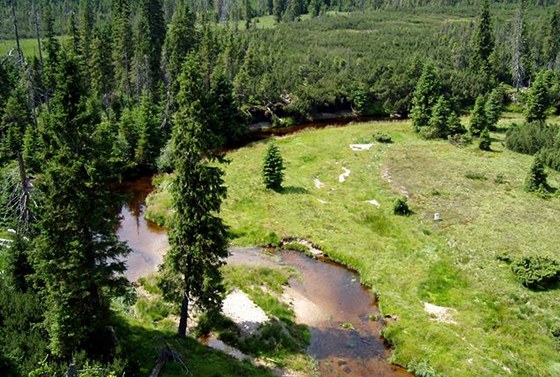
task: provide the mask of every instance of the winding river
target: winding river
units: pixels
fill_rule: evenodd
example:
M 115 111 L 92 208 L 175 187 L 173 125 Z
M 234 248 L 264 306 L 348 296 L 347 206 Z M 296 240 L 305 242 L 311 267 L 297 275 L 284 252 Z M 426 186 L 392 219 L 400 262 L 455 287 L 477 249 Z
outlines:
M 391 364 L 387 361 L 390 351 L 379 334 L 382 323 L 376 304 L 370 291 L 360 285 L 358 275 L 329 260 L 321 261 L 310 258 L 301 253 L 290 251 L 279 251 L 277 261 L 265 256 L 260 248 L 232 248 L 228 264 L 289 265 L 298 269 L 303 279 L 291 279 L 287 288 L 291 297 L 294 297 L 294 307 L 298 322 L 308 324 L 312 337 L 307 352 L 317 360 L 320 375 L 329 377 L 340 376 L 396 377 L 413 376 L 402 368 Z M 145 198 L 152 189 L 150 178 L 143 178 L 123 184 L 122 189 L 127 195 L 127 200 L 121 210 L 121 222 L 118 234 L 120 239 L 127 242 L 133 251 L 127 258 L 128 268 L 125 275 L 133 282 L 140 277 L 156 271 L 168 246 L 166 231 L 154 224 L 144 219 Z

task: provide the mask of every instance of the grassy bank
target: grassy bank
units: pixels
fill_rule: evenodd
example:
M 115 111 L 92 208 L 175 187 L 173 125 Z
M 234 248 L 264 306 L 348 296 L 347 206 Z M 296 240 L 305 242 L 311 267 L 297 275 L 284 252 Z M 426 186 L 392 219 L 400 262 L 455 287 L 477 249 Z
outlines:
M 229 154 L 230 164 L 225 167 L 229 195 L 221 214 L 231 227 L 234 243 L 247 245 L 268 243 L 270 231 L 281 237 L 292 236 L 306 238 L 323 248 L 330 256 L 358 270 L 363 282 L 379 294 L 381 311 L 399 318 L 385 327 L 384 334 L 395 345 L 394 360 L 423 375 L 472 376 L 551 376 L 560 374 L 559 344 L 550 331 L 560 320 L 559 290 L 534 292 L 519 285 L 505 260 L 533 254 L 556 256 L 560 236 L 556 228 L 560 205 L 558 197 L 546 199 L 523 191 L 523 182 L 533 158 L 505 150 L 501 144 L 504 134 L 493 134 L 492 152 L 479 151 L 475 145 L 459 149 L 444 141 L 424 141 L 413 134 L 407 122 L 384 122 L 305 132 L 275 140 L 285 160 L 286 176 L 282 194 L 263 189 L 260 176 L 261 164 L 268 141 L 256 143 Z M 150 218 L 161 221 L 168 217 L 169 194 L 164 190 L 150 196 L 148 212 Z M 353 152 L 348 144 L 369 141 L 374 132 L 384 132 L 392 136 L 394 144 L 376 144 L 368 151 Z M 424 311 L 423 302 L 453 308 L 453 323 L 436 322 Z M 408 218 L 392 215 L 392 201 L 406 193 L 414 214 Z M 553 187 L 560 187 L 560 175 L 551 171 L 549 181 Z M 345 182 L 338 182 L 344 166 L 351 173 Z M 433 222 L 434 212 L 441 212 L 442 222 Z M 365 201 L 373 199 L 380 203 L 380 209 Z M 324 185 L 321 189 L 315 186 L 316 178 Z

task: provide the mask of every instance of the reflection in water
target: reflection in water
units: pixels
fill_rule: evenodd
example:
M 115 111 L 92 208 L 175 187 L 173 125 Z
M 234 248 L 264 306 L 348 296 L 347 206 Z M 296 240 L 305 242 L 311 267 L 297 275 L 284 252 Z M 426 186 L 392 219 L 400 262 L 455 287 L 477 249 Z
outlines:
M 148 177 L 129 182 L 122 186 L 122 190 L 127 194 L 126 203 L 122 206 L 121 213 L 121 222 L 118 231 L 118 236 L 121 241 L 126 241 L 132 250 L 126 260 L 127 268 L 125 275 L 131 281 L 135 281 L 140 277 L 148 275 L 150 273 L 157 271 L 157 266 L 162 263 L 164 253 L 169 247 L 166 231 L 155 224 L 144 219 L 143 214 L 145 207 L 145 201 L 146 197 L 153 189 L 151 182 L 151 177 Z
M 376 304 L 369 291 L 362 286 L 356 274 L 335 263 L 314 260 L 301 253 L 289 251 L 273 252 L 266 252 L 259 248 L 231 248 L 227 263 L 271 266 L 285 265 L 294 266 L 300 273 L 300 277 L 291 279 L 287 289 L 307 303 L 311 311 L 297 320 L 309 326 L 312 337 L 307 352 L 318 361 L 320 375 L 328 377 L 341 376 L 396 377 L 413 376 L 403 369 L 386 362 L 389 352 L 378 334 L 382 323 L 370 320 L 370 316 L 379 317 Z M 119 239 L 127 241 L 133 252 L 127 257 L 127 267 L 126 275 L 132 282 L 156 270 L 169 246 L 165 230 L 147 221 L 143 217 L 146 196 L 153 188 L 150 183 L 150 178 L 143 178 L 126 184 L 121 190 L 130 194 L 121 211 L 121 225 L 118 231 Z

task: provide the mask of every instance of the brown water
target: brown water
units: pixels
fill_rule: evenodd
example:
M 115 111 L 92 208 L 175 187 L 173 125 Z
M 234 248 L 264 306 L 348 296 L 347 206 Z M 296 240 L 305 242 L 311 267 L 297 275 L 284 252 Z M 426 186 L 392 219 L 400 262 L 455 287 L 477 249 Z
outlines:
M 126 259 L 127 267 L 125 274 L 130 281 L 135 281 L 140 277 L 144 276 L 157 271 L 158 265 L 162 263 L 164 253 L 169 247 L 166 230 L 149 221 L 145 220 L 143 214 L 146 206 L 145 201 L 146 197 L 153 189 L 151 182 L 151 177 L 145 177 L 124 184 L 118 189 L 126 194 L 125 202 L 121 209 L 120 215 L 121 219 L 120 226 L 118 230 L 118 236 L 121 241 L 126 241 L 132 250 Z
M 318 361 L 320 375 L 328 377 L 342 376 L 395 377 L 413 376 L 403 369 L 386 361 L 390 353 L 379 334 L 382 324 L 380 320 L 370 320 L 380 317 L 375 301 L 370 292 L 362 286 L 356 273 L 328 260 L 319 261 L 308 257 L 301 253 L 290 251 L 270 252 L 257 248 L 231 248 L 228 263 L 272 266 L 289 265 L 294 267 L 299 271 L 301 278 L 291 279 L 287 291 L 294 299 L 294 305 L 299 322 L 308 324 L 312 337 L 307 352 Z M 121 225 L 118 231 L 119 238 L 127 242 L 133 251 L 127 258 L 128 269 L 125 275 L 132 281 L 156 271 L 168 246 L 166 231 L 143 218 L 146 196 L 153 188 L 148 177 L 126 183 L 121 189 L 128 194 L 127 201 L 121 211 Z

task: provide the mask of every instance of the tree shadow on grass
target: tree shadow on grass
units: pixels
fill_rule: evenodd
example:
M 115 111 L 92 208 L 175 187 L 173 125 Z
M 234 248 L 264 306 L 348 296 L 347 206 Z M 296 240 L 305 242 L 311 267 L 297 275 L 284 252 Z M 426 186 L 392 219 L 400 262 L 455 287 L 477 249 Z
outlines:
M 285 188 L 284 186 L 280 192 L 280 193 L 285 194 L 306 194 L 310 192 L 306 189 L 302 187 L 292 186 L 286 186 Z

